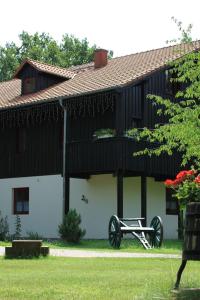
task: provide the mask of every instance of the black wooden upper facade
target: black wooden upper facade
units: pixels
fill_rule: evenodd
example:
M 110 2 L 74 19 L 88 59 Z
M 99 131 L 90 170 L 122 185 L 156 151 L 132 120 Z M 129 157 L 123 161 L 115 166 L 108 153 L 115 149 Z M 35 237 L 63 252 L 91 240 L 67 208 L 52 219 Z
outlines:
M 157 107 L 150 101 L 146 99 L 148 94 L 153 94 L 170 97 L 165 69 L 163 68 L 131 85 L 102 92 L 92 93 L 64 99 L 63 103 L 67 108 L 67 135 L 66 158 L 66 171 L 69 177 L 87 178 L 91 175 L 108 173 L 115 174 L 120 172 L 125 176 L 150 176 L 163 179 L 169 176 L 174 176 L 177 171 L 179 162 L 176 156 L 168 157 L 164 155 L 160 157 L 133 156 L 133 152 L 141 149 L 145 146 L 144 142 L 138 142 L 126 136 L 126 131 L 134 127 L 141 128 L 146 127 L 153 128 L 156 123 L 163 123 L 167 121 L 156 114 Z M 43 104 L 34 104 L 1 110 L 0 115 L 0 122 L 1 126 L 0 135 L 0 178 L 20 177 L 59 174 L 63 173 L 63 109 L 57 100 Z M 42 73 L 29 66 L 25 66 L 19 75 L 23 83 L 28 78 L 34 78 L 36 92 L 65 79 Z M 113 129 L 115 133 L 113 137 L 105 138 L 94 138 L 95 131 L 105 128 Z M 22 94 L 24 90 L 22 86 Z
M 23 68 L 18 72 L 17 77 L 22 80 L 21 81 L 22 87 L 21 86 L 22 95 L 28 94 L 30 93 L 34 93 L 47 88 L 53 85 L 63 82 L 66 78 L 61 77 L 51 74 L 44 72 L 42 72 L 33 67 L 27 63 L 23 66 Z

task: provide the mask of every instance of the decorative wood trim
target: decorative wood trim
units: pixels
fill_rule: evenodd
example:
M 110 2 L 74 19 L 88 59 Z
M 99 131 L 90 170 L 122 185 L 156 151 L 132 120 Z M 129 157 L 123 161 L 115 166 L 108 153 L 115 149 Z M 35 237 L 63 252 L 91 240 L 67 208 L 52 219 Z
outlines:
M 143 225 L 143 226 L 147 226 L 147 220 L 146 222 L 147 214 L 147 180 L 145 176 L 141 176 L 141 217 L 146 219 L 142 221 Z
M 87 116 L 94 117 L 98 114 L 102 114 L 103 115 L 106 111 L 110 109 L 114 112 L 114 106 L 116 99 L 116 92 L 110 91 L 111 92 L 94 93 L 96 94 L 82 96 L 78 97 L 75 97 L 71 99 L 67 99 L 65 105 L 67 109 L 69 116 L 72 118 L 78 119 L 81 115 L 83 117 Z
M 59 102 L 55 102 L 53 103 L 31 105 L 27 107 L 19 107 L 2 111 L 0 111 L 0 125 L 2 129 L 7 128 L 17 128 L 29 126 L 36 124 L 40 124 L 44 122 L 53 121 L 57 122 L 63 119 L 63 112 L 61 108 L 58 103 Z
M 119 218 L 123 218 L 123 175 L 121 172 L 117 174 L 117 214 Z

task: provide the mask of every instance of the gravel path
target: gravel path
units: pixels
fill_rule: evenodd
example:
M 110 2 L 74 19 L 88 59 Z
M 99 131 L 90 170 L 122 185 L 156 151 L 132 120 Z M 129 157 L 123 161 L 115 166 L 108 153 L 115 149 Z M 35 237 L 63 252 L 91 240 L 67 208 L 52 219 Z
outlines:
M 85 257 L 87 258 L 102 257 L 113 258 L 111 257 L 120 258 L 177 258 L 181 258 L 181 256 L 176 254 L 169 254 L 139 253 L 117 252 L 112 251 L 112 252 L 97 251 L 85 250 L 80 250 L 60 249 L 50 249 L 50 255 L 54 256 L 63 257 L 77 257 L 81 258 Z M 5 248 L 4 247 L 0 247 L 0 255 L 3 256 L 5 252 Z
M 4 247 L 0 246 L 0 256 L 4 255 L 5 251 L 5 248 Z

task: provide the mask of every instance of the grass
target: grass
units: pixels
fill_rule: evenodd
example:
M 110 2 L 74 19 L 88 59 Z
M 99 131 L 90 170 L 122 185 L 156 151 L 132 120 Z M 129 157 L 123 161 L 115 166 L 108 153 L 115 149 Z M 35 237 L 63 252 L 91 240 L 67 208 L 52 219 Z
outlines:
M 49 242 L 44 242 L 44 245 L 48 246 L 51 248 L 73 249 L 77 249 L 101 251 L 108 251 L 133 252 L 137 252 L 141 253 L 145 252 L 152 253 L 176 254 L 180 254 L 182 249 L 182 242 L 177 240 L 168 240 L 164 241 L 162 247 L 149 250 L 145 250 L 140 243 L 139 244 L 136 240 L 130 239 L 123 239 L 121 245 L 120 250 L 116 250 L 112 248 L 109 244 L 108 240 L 83 240 L 78 244 L 74 244 L 65 242 L 61 240 Z M 10 243 L 4 242 L 0 242 L 0 246 L 3 246 L 10 245 Z
M 92 250 L 103 251 L 107 251 L 134 252 L 142 252 L 140 253 L 146 252 L 153 253 L 180 254 L 182 249 L 182 242 L 177 240 L 165 240 L 161 248 L 157 248 L 149 250 L 145 250 L 141 244 L 135 240 L 131 239 L 123 239 L 119 250 L 113 249 L 110 245 L 108 241 L 109 240 L 84 240 L 80 242 L 81 243 L 77 245 L 72 244 L 62 241 L 55 241 L 50 243 L 46 243 L 46 245 L 48 245 L 52 248 L 60 248 L 79 249 Z
M 169 300 L 174 299 L 196 299 L 200 299 L 200 293 L 195 294 L 191 291 L 183 291 L 177 295 L 170 292 L 174 285 L 176 277 L 176 273 L 180 264 L 180 259 L 140 259 L 96 258 L 85 259 L 73 258 L 60 258 L 51 257 L 28 260 L 13 259 L 11 260 L 0 258 L 0 300 L 34 300 L 38 299 L 47 300 L 64 300 L 68 299 L 73 300 L 88 300 L 92 299 L 99 300 L 119 300 L 143 300 L 164 299 Z M 199 266 L 199 262 L 189 262 L 182 276 L 181 287 L 195 287 L 199 286 L 200 277 Z

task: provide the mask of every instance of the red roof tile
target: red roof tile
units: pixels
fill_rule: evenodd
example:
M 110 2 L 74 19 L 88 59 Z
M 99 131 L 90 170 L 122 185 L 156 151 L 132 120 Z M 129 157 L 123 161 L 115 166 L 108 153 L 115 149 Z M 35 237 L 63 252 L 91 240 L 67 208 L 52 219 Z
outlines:
M 19 80 L 14 80 L 0 84 L 0 108 L 3 108 L 25 104 L 29 104 L 41 101 L 46 101 L 53 100 L 59 97 L 75 97 L 82 94 L 89 93 L 93 93 L 126 85 L 135 81 L 141 79 L 156 70 L 163 67 L 173 60 L 177 59 L 185 54 L 195 50 L 200 49 L 200 41 L 199 41 L 188 44 L 182 44 L 148 51 L 111 59 L 105 67 L 101 68 L 95 69 L 93 63 L 91 63 L 66 69 L 66 73 L 72 74 L 74 75 L 70 79 L 41 91 L 36 93 L 20 96 L 20 87 Z M 39 68 L 40 64 L 38 61 L 33 63 Z
M 56 75 L 57 76 L 66 78 L 70 79 L 74 77 L 75 75 L 75 73 L 65 68 L 60 67 L 48 64 L 30 59 L 26 59 L 19 67 L 16 71 L 13 77 L 16 78 L 19 72 L 21 71 L 25 64 L 29 64 L 31 65 L 39 71 L 44 72 L 50 74 Z

